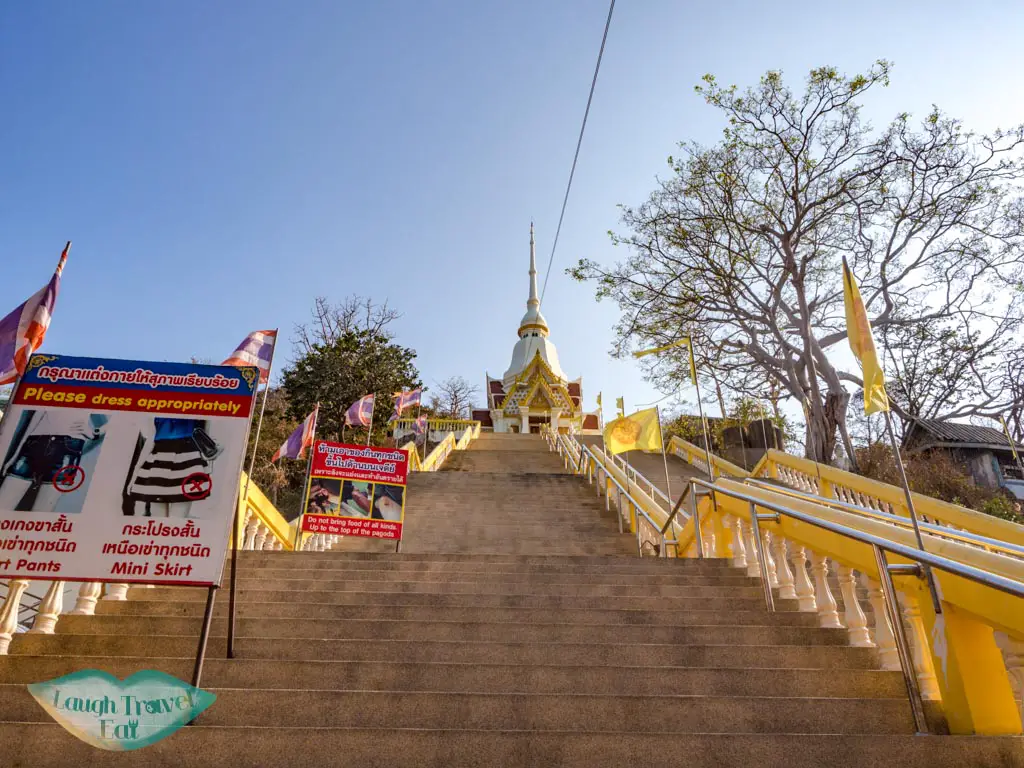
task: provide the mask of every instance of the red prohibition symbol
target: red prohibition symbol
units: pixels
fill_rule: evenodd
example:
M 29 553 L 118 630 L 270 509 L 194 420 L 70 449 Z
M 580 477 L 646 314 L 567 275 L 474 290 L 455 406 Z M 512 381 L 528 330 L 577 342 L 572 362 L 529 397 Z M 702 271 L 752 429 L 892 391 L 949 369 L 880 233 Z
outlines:
M 182 493 L 188 500 L 193 501 L 205 499 L 209 496 L 212 490 L 212 479 L 209 474 L 196 472 L 189 475 L 182 481 L 181 487 Z
M 80 466 L 69 465 L 58 471 L 53 478 L 52 483 L 56 490 L 62 493 L 69 493 L 74 491 L 81 487 L 85 480 L 85 472 Z

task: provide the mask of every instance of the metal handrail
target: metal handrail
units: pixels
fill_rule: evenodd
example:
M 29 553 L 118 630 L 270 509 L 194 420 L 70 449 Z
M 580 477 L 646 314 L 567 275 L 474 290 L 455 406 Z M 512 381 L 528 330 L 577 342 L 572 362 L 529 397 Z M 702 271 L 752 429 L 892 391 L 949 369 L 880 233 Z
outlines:
M 842 509 L 897 525 L 904 528 L 912 529 L 912 523 L 908 518 L 868 507 L 788 487 L 783 487 L 759 478 L 747 478 L 744 483 L 785 495 L 793 496 L 824 505 Z M 987 549 L 997 550 L 1004 554 L 1024 559 L 1024 548 L 1015 544 L 950 527 L 923 522 L 918 523 L 922 531 L 926 531 L 940 537 L 973 545 Z
M 922 576 L 925 568 L 935 568 L 1017 597 L 1024 598 L 1024 583 L 940 556 L 795 510 L 788 507 L 718 486 L 714 483 L 691 477 L 689 484 L 693 500 L 698 485 L 713 493 L 748 502 L 763 590 L 768 610 L 774 612 L 774 597 L 771 591 L 760 528 L 760 522 L 778 522 L 783 515 L 799 521 L 871 546 L 875 557 L 887 615 L 893 634 L 918 734 L 927 733 L 928 729 L 920 687 L 896 598 L 896 592 L 892 579 L 893 574 Z M 888 564 L 887 554 L 897 555 L 917 563 L 917 565 Z M 772 511 L 771 515 L 759 514 L 758 509 Z

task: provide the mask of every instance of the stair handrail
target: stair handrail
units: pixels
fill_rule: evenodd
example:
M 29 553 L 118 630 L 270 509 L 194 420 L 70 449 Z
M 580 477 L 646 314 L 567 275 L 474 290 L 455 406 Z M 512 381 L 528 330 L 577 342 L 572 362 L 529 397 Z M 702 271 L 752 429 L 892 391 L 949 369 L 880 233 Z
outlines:
M 624 484 L 614 473 L 619 472 L 626 476 L 620 467 L 613 462 L 610 471 L 608 455 L 603 452 L 599 455 L 589 446 L 578 441 L 573 435 L 545 434 L 550 450 L 557 451 L 565 460 L 566 468 L 577 474 L 585 475 L 589 484 L 594 485 L 596 480 L 598 493 L 606 497 L 606 508 L 610 508 L 610 502 L 613 487 L 615 491 L 617 517 L 620 533 L 624 533 L 627 525 L 630 533 L 636 536 L 638 555 L 643 557 L 643 543 L 648 543 L 660 554 L 665 554 L 668 544 L 676 544 L 680 529 L 676 519 L 681 509 L 682 495 L 674 507 L 663 509 L 654 497 L 646 494 L 640 486 L 632 487 L 628 482 Z M 646 537 L 641 523 L 645 523 L 648 529 Z M 666 533 L 671 529 L 673 538 L 669 539 Z
M 747 478 L 745 483 L 788 496 L 805 499 L 822 505 L 855 513 L 868 518 L 886 522 L 901 528 L 912 530 L 914 524 L 907 518 L 868 507 L 855 504 L 768 482 L 758 478 Z M 1024 559 L 1024 546 L 1020 546 L 1001 540 L 991 538 L 949 527 L 923 522 L 918 524 L 921 530 L 936 536 L 1012 557 Z
M 979 666 L 987 663 L 985 684 L 990 683 L 994 644 L 991 627 L 1024 638 L 1024 605 L 995 598 L 992 592 L 1024 600 L 1024 565 L 1001 555 L 980 552 L 950 541 L 938 546 L 934 537 L 926 536 L 929 545 L 984 562 L 990 568 L 981 568 L 938 553 L 917 548 L 912 534 L 883 523 L 866 520 L 846 511 L 831 510 L 832 520 L 822 516 L 820 503 L 798 500 L 792 503 L 810 505 L 809 511 L 771 499 L 775 492 L 764 488 L 760 496 L 744 490 L 751 488 L 731 480 L 707 481 L 692 477 L 689 481 L 689 496 L 695 500 L 701 487 L 705 490 L 707 516 L 731 515 L 749 524 L 766 605 L 771 612 L 775 610 L 771 570 L 762 531 L 765 527 L 776 537 L 819 552 L 881 583 L 887 617 L 919 734 L 928 732 L 918 671 L 905 631 L 892 575 L 924 577 L 926 568 L 933 569 L 944 612 L 932 611 L 926 587 L 918 582 L 900 591 L 916 593 L 917 603 L 933 630 L 914 635 L 918 643 L 931 643 L 930 653 L 941 661 L 933 674 L 941 676 L 951 701 L 945 701 L 947 718 L 954 733 L 973 718 L 993 717 L 991 703 L 979 701 L 986 694 L 976 680 L 948 682 L 944 675 L 982 674 Z M 1015 725 L 1006 718 L 1005 697 L 1016 707 L 1008 686 L 990 695 L 1003 695 L 1004 711 L 995 715 L 995 727 L 1021 733 L 1019 712 Z M 704 516 L 699 513 L 688 520 L 685 533 L 700 531 L 694 522 Z M 974 625 L 990 627 L 989 635 L 979 634 Z M 811 533 L 811 529 L 833 534 L 832 539 Z M 965 588 L 958 578 L 979 586 Z M 910 562 L 889 562 L 889 556 Z M 956 659 L 956 667 L 949 664 L 950 654 Z M 955 611 L 947 620 L 948 609 Z
M 287 521 L 254 480 L 246 483 L 247 473 L 243 470 L 240 477 L 239 512 L 235 519 L 235 528 L 234 533 L 237 547 L 241 550 L 291 550 L 293 546 L 294 534 L 291 523 Z
M 750 472 L 714 455 L 712 459 L 717 476 L 737 478 L 769 478 L 780 481 L 794 488 L 826 498 L 854 504 L 909 519 L 910 515 L 902 488 L 774 449 L 768 449 Z M 919 520 L 1024 547 L 1024 526 L 915 492 L 913 498 Z M 672 436 L 669 445 L 675 454 L 694 465 L 703 468 L 706 464 L 703 450 L 676 436 Z

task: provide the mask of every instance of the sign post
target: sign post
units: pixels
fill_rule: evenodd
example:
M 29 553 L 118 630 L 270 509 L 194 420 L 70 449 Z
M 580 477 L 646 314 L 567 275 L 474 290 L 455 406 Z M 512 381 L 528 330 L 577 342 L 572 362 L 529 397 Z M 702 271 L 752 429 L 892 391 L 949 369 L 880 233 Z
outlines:
M 241 472 L 259 374 L 257 368 L 100 359 L 37 354 L 30 359 L 0 428 L 0 579 L 39 579 L 209 587 L 207 613 L 212 616 L 213 590 L 220 585 L 232 522 L 237 507 Z M 210 622 L 205 620 L 195 672 L 200 670 Z

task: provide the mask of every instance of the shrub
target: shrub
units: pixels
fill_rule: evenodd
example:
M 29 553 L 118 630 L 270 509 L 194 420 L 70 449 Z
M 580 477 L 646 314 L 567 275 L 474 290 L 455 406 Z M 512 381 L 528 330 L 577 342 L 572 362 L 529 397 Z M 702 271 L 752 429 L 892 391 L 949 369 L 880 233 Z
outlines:
M 941 500 L 967 507 L 1012 522 L 1024 523 L 1024 517 L 1020 513 L 1020 505 L 1014 497 L 1001 489 L 995 490 L 978 485 L 961 467 L 942 451 L 916 453 L 904 458 L 905 469 L 911 489 L 916 492 Z M 901 485 L 899 474 L 890 446 L 877 442 L 856 451 L 860 473 L 864 476 L 893 485 Z

